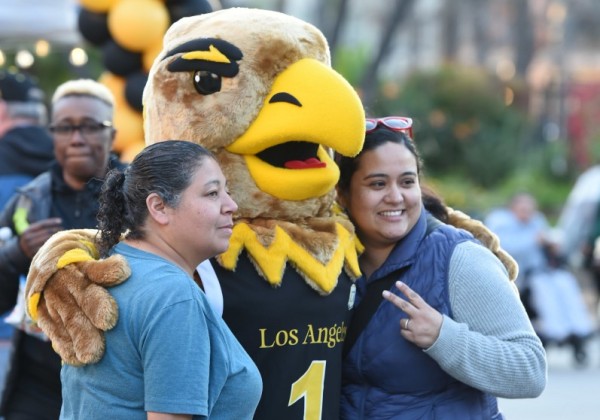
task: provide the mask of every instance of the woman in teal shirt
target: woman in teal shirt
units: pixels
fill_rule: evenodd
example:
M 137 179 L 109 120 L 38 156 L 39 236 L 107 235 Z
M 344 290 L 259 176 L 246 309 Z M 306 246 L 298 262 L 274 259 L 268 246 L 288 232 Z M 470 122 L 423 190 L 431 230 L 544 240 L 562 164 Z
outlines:
M 261 396 L 262 382 L 257 368 L 220 317 L 215 314 L 208 303 L 195 270 L 200 262 L 226 250 L 232 231 L 232 214 L 238 208 L 227 192 L 225 179 L 214 157 L 202 147 L 187 141 L 166 141 L 147 147 L 137 156 L 126 171 L 114 171 L 109 174 L 103 189 L 98 219 L 102 235 L 100 243 L 102 253 L 119 254 L 126 258 L 132 273 L 129 280 L 109 290 L 119 306 L 119 319 L 116 326 L 106 334 L 106 352 L 98 363 L 81 367 L 64 365 L 61 374 L 63 396 L 62 419 L 251 419 Z M 125 240 L 118 242 L 124 232 Z

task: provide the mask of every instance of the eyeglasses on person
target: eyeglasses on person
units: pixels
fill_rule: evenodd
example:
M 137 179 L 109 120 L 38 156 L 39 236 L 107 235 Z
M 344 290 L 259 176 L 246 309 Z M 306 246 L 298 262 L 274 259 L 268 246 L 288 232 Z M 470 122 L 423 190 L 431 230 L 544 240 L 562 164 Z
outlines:
M 366 133 L 369 133 L 375 130 L 378 126 L 382 125 L 394 131 L 399 132 L 403 132 L 409 135 L 411 139 L 413 138 L 412 123 L 413 123 L 412 119 L 408 117 L 394 116 L 386 116 L 388 117 L 376 118 L 366 118 Z
M 54 134 L 58 136 L 67 137 L 71 137 L 75 131 L 79 131 L 82 136 L 87 137 L 91 137 L 95 136 L 99 134 L 103 131 L 108 128 L 112 128 L 112 123 L 109 121 L 105 121 L 101 122 L 84 122 L 78 125 L 70 124 L 65 124 L 49 125 L 49 131 Z

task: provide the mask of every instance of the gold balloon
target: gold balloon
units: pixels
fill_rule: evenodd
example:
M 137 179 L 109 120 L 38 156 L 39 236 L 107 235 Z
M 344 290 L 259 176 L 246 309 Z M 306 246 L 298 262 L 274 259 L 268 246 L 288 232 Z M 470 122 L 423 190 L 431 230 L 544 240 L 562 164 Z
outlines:
M 129 106 L 125 98 L 124 92 L 125 88 L 125 79 L 110 72 L 106 71 L 99 77 L 98 81 L 108 87 L 114 97 L 115 101 L 114 114 L 113 121 L 116 132 L 115 140 L 113 144 L 113 150 L 120 154 L 132 144 L 136 142 L 140 139 L 144 139 L 143 123 L 142 114 Z
M 91 12 L 103 13 L 107 13 L 109 9 L 110 9 L 117 3 L 122 0 L 79 0 L 80 5 Z
M 113 146 L 113 150 L 118 153 L 122 153 L 124 151 L 132 144 L 144 139 L 144 135 L 142 113 L 138 112 L 122 101 L 118 102 L 114 117 L 114 125 L 116 129 L 116 134 Z
M 120 154 L 120 160 L 127 163 L 131 162 L 135 157 L 145 146 L 144 140 L 142 139 L 130 143 Z
M 142 64 L 144 71 L 148 73 L 155 59 L 161 51 L 163 46 L 163 40 L 161 37 L 160 41 L 151 46 L 142 53 Z
M 149 48 L 161 40 L 169 25 L 169 13 L 164 3 L 158 0 L 122 0 L 110 9 L 108 16 L 108 26 L 112 37 L 121 47 L 134 52 L 141 52 Z
M 104 71 L 99 77 L 98 81 L 106 86 L 111 92 L 115 98 L 115 102 L 117 103 L 120 101 L 124 100 L 125 79 L 112 73 L 108 71 Z

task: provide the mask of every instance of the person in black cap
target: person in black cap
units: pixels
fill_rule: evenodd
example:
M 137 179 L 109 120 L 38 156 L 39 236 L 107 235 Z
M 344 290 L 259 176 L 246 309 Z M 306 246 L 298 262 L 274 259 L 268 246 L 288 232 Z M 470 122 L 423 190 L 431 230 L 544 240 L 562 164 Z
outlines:
M 53 141 L 45 127 L 47 120 L 47 110 L 45 105 L 43 92 L 30 77 L 22 73 L 0 70 L 0 209 L 4 207 L 17 188 L 24 185 L 43 172 L 47 170 L 54 159 L 53 146 Z M 4 322 L 4 315 L 0 315 L 0 392 L 4 382 L 4 377 L 7 367 L 8 356 L 13 328 Z M 10 232 L 4 229 L 0 233 L 0 243 L 8 239 L 5 235 Z
M 0 70 L 0 208 L 2 208 L 18 187 L 26 183 L 49 168 L 50 164 L 54 159 L 53 146 L 53 141 L 45 127 L 47 120 L 47 110 L 45 105 L 43 92 L 30 77 L 21 73 Z

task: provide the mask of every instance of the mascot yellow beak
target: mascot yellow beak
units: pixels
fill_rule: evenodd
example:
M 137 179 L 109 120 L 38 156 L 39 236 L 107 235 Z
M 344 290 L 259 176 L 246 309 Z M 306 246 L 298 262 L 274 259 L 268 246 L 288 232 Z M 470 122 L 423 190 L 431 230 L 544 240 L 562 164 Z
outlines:
M 343 155 L 354 156 L 361 150 L 364 139 L 364 113 L 359 99 L 352 86 L 335 71 L 317 60 L 307 58 L 298 61 L 287 68 L 276 78 L 257 117 L 244 134 L 226 148 L 229 152 L 243 156 L 249 171 L 258 188 L 266 193 L 283 200 L 299 201 L 321 196 L 331 191 L 339 179 L 339 170 L 324 147 L 329 147 Z

